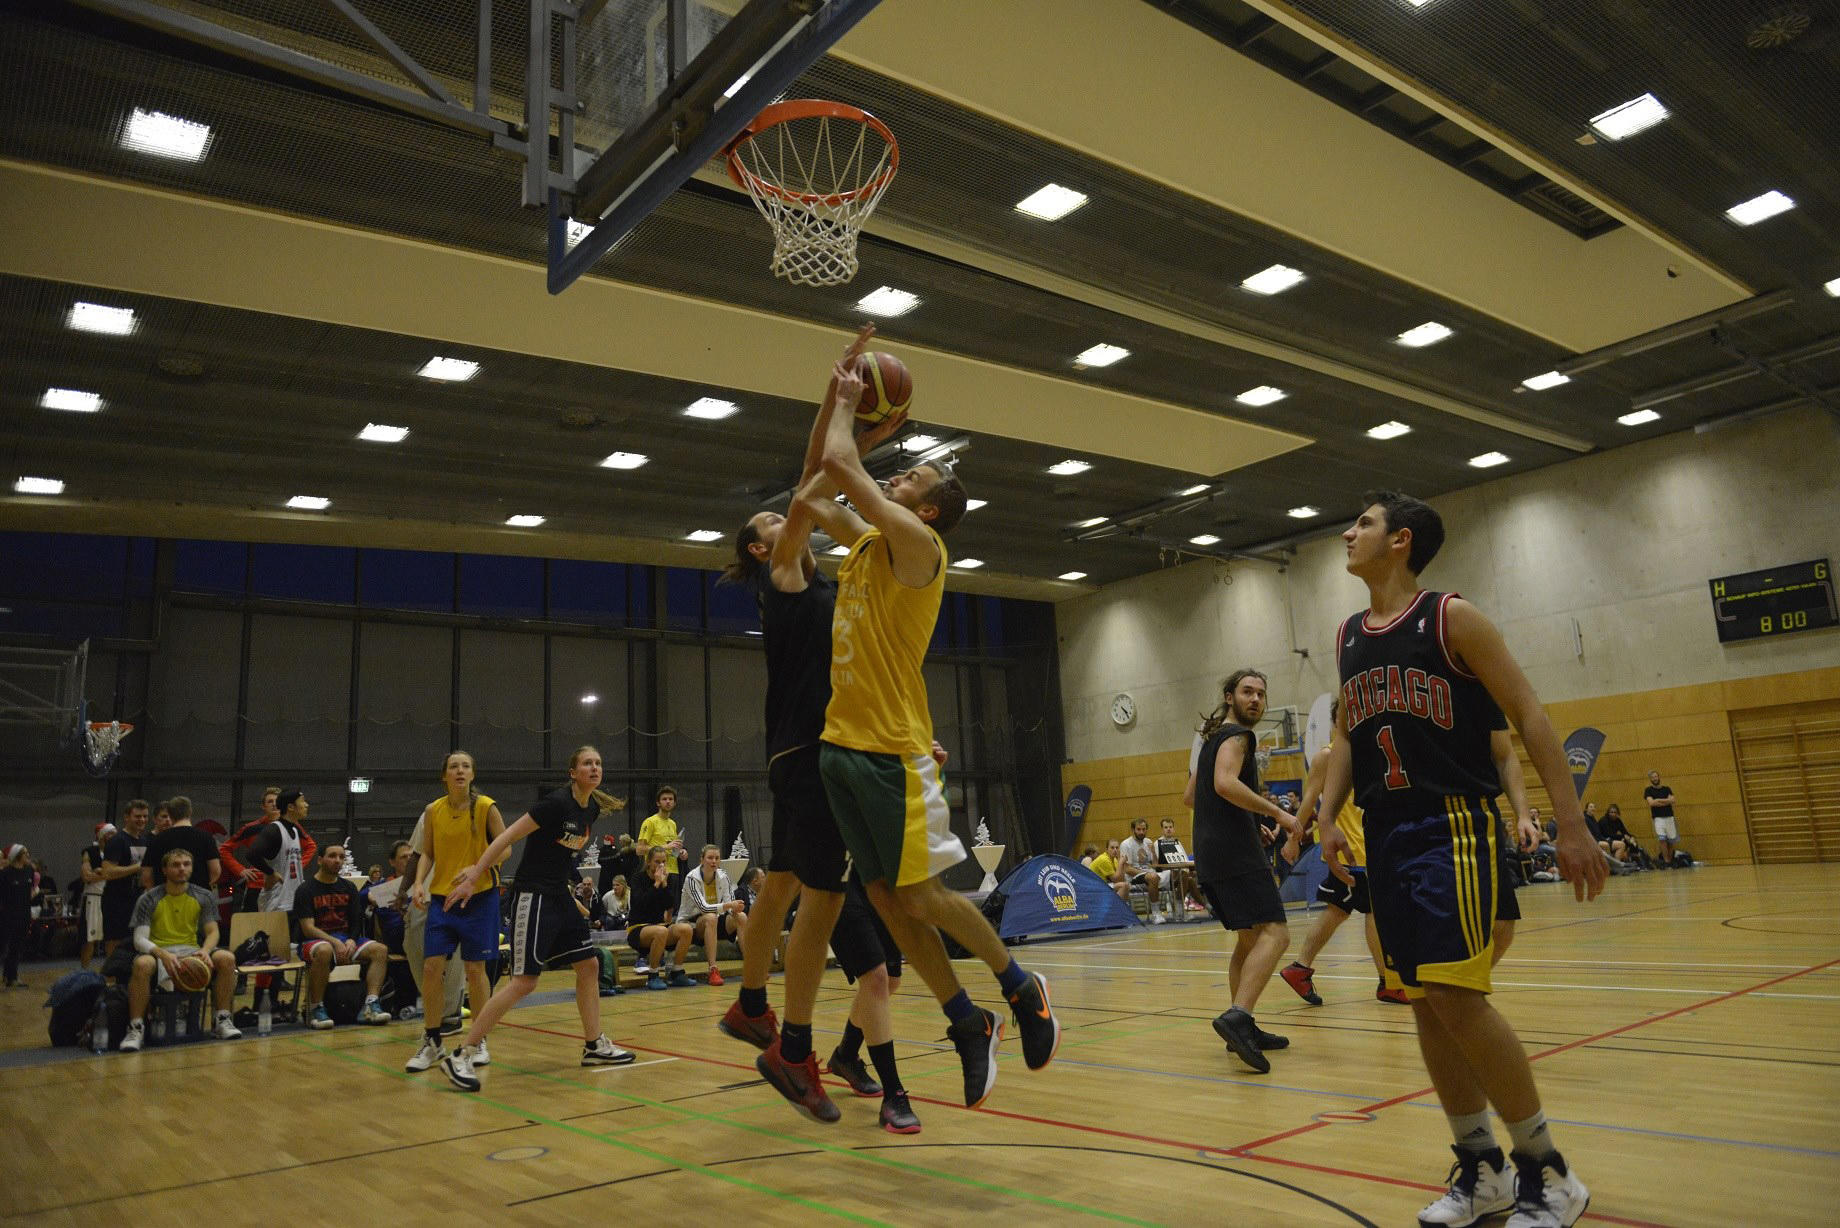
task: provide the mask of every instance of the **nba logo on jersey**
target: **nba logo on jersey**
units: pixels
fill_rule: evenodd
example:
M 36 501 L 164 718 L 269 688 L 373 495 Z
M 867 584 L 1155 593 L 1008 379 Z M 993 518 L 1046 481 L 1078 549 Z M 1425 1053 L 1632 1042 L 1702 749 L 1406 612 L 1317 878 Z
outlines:
M 1425 632 L 1427 620 L 1426 618 L 1420 618 L 1417 622 L 1417 633 L 1422 634 Z

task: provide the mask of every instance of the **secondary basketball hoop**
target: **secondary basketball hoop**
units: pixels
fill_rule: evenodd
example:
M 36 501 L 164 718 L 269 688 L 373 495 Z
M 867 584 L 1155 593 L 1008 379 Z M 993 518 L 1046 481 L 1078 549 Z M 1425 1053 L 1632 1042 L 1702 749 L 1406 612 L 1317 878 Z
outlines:
M 826 286 L 848 283 L 858 271 L 857 244 L 862 227 L 894 177 L 899 162 L 898 142 L 885 124 L 860 108 L 837 102 L 806 99 L 778 102 L 763 109 L 726 150 L 729 175 L 746 190 L 775 233 L 775 249 L 771 267 L 773 274 L 796 284 Z
M 135 728 L 134 724 L 115 721 L 89 721 L 86 725 L 82 748 L 85 765 L 92 775 L 105 776 L 112 767 L 119 755 L 122 742 Z

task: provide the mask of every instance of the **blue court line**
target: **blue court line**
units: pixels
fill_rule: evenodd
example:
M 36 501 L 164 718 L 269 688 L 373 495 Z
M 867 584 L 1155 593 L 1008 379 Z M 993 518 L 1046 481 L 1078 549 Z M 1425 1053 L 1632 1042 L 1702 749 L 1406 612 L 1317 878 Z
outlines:
M 1824 1157 L 1840 1156 L 1840 1151 L 1684 1133 L 1594 1122 L 1553 1118 L 1549 1118 L 1550 1123 L 1689 1141 L 1706 1142 L 1748 1148 Z M 1412 1107 L 1442 1112 L 1441 1107 L 1433 1103 L 1411 1102 Z

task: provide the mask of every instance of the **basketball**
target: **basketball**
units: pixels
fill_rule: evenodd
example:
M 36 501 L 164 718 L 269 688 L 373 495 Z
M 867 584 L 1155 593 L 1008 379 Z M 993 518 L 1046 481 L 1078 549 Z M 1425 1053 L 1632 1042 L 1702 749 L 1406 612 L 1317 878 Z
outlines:
M 177 989 L 184 992 L 198 992 L 209 986 L 213 978 L 214 970 L 210 960 L 199 954 L 193 954 L 182 957 L 178 962 L 173 977 L 174 984 Z
M 909 371 L 901 360 L 888 353 L 868 352 L 858 357 L 857 368 L 865 383 L 864 391 L 855 411 L 856 421 L 863 426 L 875 426 L 893 415 L 907 411 L 912 399 L 913 383 Z

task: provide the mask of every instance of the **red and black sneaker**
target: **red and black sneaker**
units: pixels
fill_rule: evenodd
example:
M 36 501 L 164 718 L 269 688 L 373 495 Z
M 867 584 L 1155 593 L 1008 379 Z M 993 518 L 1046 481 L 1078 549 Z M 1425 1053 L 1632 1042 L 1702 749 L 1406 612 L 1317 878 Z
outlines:
M 1382 983 L 1376 990 L 1376 1000 L 1391 1004 L 1410 1005 L 1410 1000 L 1404 988 L 1389 989 Z
M 770 1007 L 761 1016 L 753 1017 L 746 1015 L 738 1000 L 731 1004 L 717 1026 L 725 1034 L 753 1045 L 764 1051 L 777 1041 L 779 1033 L 776 1015 Z
M 834 1123 L 840 1119 L 842 1113 L 823 1090 L 814 1055 L 809 1054 L 798 1064 L 787 1063 L 781 1055 L 780 1044 L 777 1038 L 756 1061 L 756 1069 L 771 1086 L 802 1112 L 820 1123 Z
M 870 1075 L 860 1056 L 845 1057 L 840 1051 L 833 1051 L 824 1067 L 825 1072 L 835 1075 L 845 1080 L 855 1095 L 866 1098 L 883 1096 L 883 1086 Z
M 1313 984 L 1313 969 L 1294 961 L 1280 971 L 1279 976 L 1308 1004 L 1314 1006 L 1324 1005 L 1321 997 L 1315 992 Z
M 906 1092 L 893 1092 L 884 1098 L 880 1111 L 880 1124 L 885 1131 L 895 1134 L 905 1135 L 918 1134 L 921 1130 L 921 1122 L 912 1110 Z

